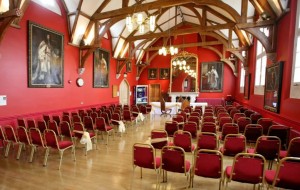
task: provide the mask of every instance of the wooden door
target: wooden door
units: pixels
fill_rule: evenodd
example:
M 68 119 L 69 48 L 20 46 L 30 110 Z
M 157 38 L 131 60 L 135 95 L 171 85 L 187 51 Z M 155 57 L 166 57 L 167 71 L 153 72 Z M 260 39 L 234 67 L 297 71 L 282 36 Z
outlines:
M 161 91 L 160 88 L 160 84 L 150 84 L 149 91 L 149 98 L 150 102 L 160 102 L 160 95 Z

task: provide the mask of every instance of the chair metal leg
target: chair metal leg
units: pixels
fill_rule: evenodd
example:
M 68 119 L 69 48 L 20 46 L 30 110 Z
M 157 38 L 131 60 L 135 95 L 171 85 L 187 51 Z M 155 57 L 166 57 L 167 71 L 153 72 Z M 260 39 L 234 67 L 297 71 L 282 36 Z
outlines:
M 19 160 L 23 146 L 25 147 L 25 144 L 23 143 L 19 143 L 19 145 L 16 159 Z
M 48 146 L 45 151 L 44 162 L 43 161 L 43 166 L 46 166 L 47 165 L 47 161 L 49 154 L 50 149 Z
M 58 170 L 60 170 L 63 157 L 63 154 L 64 150 L 59 150 L 60 161 Z
M 5 153 L 5 158 L 9 157 L 8 156 L 8 155 L 10 148 L 12 142 L 8 142 L 6 146 Z
M 29 162 L 32 163 L 33 159 L 34 152 L 36 151 L 36 146 L 32 145 L 31 144 L 31 149 Z

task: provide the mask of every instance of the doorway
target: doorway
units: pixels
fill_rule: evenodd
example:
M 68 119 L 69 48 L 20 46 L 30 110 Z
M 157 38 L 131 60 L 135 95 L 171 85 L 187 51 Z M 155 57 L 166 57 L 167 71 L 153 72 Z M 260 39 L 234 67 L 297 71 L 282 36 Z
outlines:
M 130 86 L 127 80 L 125 79 L 120 83 L 119 90 L 119 102 L 122 106 L 125 105 L 130 105 Z
M 152 102 L 160 102 L 160 98 L 161 94 L 159 93 L 161 93 L 160 84 L 150 84 L 149 93 L 149 101 Z

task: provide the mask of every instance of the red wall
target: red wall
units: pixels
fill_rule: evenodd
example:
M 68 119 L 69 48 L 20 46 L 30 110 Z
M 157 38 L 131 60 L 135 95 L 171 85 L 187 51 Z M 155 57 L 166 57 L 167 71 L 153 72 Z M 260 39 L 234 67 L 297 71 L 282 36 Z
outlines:
M 236 90 L 236 99 L 242 103 L 255 110 L 260 112 L 265 117 L 269 117 L 280 123 L 287 125 L 294 128 L 296 130 L 300 130 L 300 119 L 299 115 L 300 99 L 295 99 L 289 98 L 290 94 L 290 89 L 291 77 L 293 62 L 293 53 L 295 29 L 295 25 L 296 11 L 297 7 L 296 5 L 297 1 L 290 1 L 290 10 L 278 23 L 277 50 L 277 61 L 284 61 L 281 102 L 280 113 L 278 114 L 268 111 L 263 109 L 264 99 L 263 95 L 253 95 L 254 90 L 255 66 L 255 54 L 256 50 L 253 46 L 250 50 L 249 56 L 249 70 L 252 75 L 251 81 L 250 96 L 249 100 L 243 100 L 243 94 L 240 94 L 238 87 Z M 239 79 L 236 82 L 237 87 L 239 84 Z
M 85 71 L 82 77 L 85 82 L 83 87 L 77 87 L 75 80 L 78 76 L 79 52 L 78 48 L 68 44 L 69 40 L 66 16 L 63 6 L 60 4 L 62 12 L 62 16 L 56 14 L 30 1 L 29 6 L 20 24 L 20 29 L 10 27 L 5 34 L 4 38 L 0 44 L 0 95 L 7 95 L 7 106 L 0 106 L 0 124 L 10 123 L 18 117 L 34 116 L 37 112 L 40 116 L 43 113 L 52 113 L 64 110 L 68 110 L 104 104 L 119 103 L 119 98 L 112 98 L 112 85 L 119 85 L 123 79 L 123 76 L 116 80 L 116 59 L 110 58 L 110 77 L 109 88 L 93 88 L 92 70 L 93 66 L 93 55 L 90 55 L 85 64 Z M 27 23 L 29 20 L 45 27 L 64 34 L 64 88 L 28 88 L 27 85 L 28 76 L 27 37 L 28 30 Z M 131 73 L 128 73 L 127 79 L 131 87 L 137 83 L 135 79 L 136 69 L 134 66 Z M 102 42 L 102 48 L 112 52 L 112 48 L 110 40 L 104 39 Z M 72 81 L 70 84 L 68 81 Z
M 148 84 L 161 83 L 161 92 L 164 93 L 168 92 L 169 85 L 170 81 L 168 80 L 159 80 L 159 76 L 157 80 L 148 80 L 148 68 L 158 68 L 158 73 L 160 68 L 170 68 L 171 57 L 169 54 L 166 56 L 158 55 L 158 53 L 147 68 L 143 70 L 140 77 L 139 84 Z M 224 67 L 224 76 L 226 76 L 226 80 L 223 80 L 223 91 L 218 93 L 214 93 L 200 92 L 199 97 L 202 98 L 222 98 L 226 97 L 226 95 L 230 94 L 234 94 L 235 90 L 235 85 L 236 78 L 233 74 L 233 72 L 229 66 L 225 62 Z M 208 49 L 200 47 L 195 47 L 191 48 L 185 48 L 184 50 L 188 52 L 193 53 L 198 55 L 198 85 L 200 90 L 201 78 L 200 76 L 201 72 L 201 62 L 209 62 L 220 61 L 220 57 L 214 52 Z M 181 36 L 180 36 L 175 39 L 173 44 L 180 44 L 184 41 L 186 43 L 193 43 L 197 42 L 198 38 L 198 34 L 191 34 L 185 36 L 183 40 Z M 182 84 L 178 84 L 176 89 L 171 91 L 177 91 L 182 88 Z M 216 46 L 215 48 L 219 49 L 222 53 L 222 48 Z M 163 44 L 160 40 L 157 44 Z M 153 45 L 156 46 L 156 44 Z M 172 81 L 175 82 L 177 81 Z

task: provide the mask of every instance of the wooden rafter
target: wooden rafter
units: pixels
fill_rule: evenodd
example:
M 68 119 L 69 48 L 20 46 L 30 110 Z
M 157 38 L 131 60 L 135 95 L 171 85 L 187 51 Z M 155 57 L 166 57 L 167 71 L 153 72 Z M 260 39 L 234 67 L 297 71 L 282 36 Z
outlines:
M 170 32 L 168 31 L 163 32 L 159 33 L 153 33 L 142 35 L 136 36 L 132 36 L 127 38 L 128 41 L 134 41 L 144 39 L 152 38 L 167 37 L 171 35 L 171 36 L 184 35 L 188 34 L 205 32 L 217 30 L 226 29 L 232 28 L 234 25 L 234 23 L 229 23 L 225 24 L 222 24 L 214 26 L 209 26 L 205 27 L 201 26 L 193 28 L 179 29 Z

